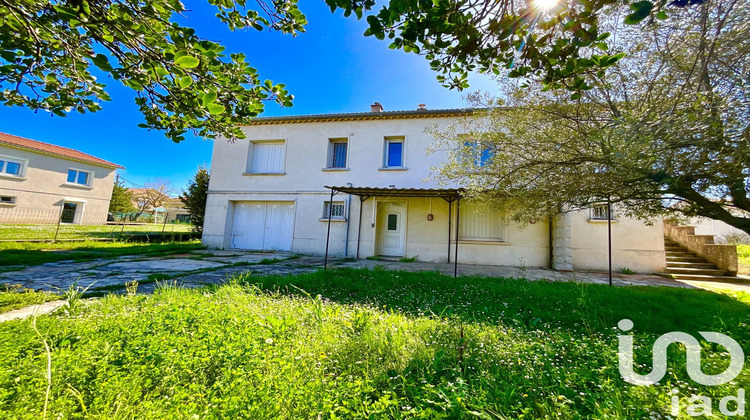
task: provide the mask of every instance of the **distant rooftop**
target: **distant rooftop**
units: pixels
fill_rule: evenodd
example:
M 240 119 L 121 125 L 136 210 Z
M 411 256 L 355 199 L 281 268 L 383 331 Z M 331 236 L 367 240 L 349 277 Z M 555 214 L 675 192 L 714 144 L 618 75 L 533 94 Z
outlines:
M 104 160 L 76 150 L 42 142 L 0 132 L 0 146 L 6 146 L 35 152 L 43 154 L 91 164 L 93 165 L 116 169 L 124 169 L 124 167 L 115 163 Z
M 252 120 L 251 125 L 281 124 L 311 122 L 351 121 L 356 120 L 370 120 L 403 119 L 428 118 L 451 117 L 470 114 L 475 110 L 469 108 L 461 109 L 440 109 L 430 110 L 426 109 L 424 104 L 419 104 L 419 108 L 415 110 L 385 111 L 380 103 L 376 102 L 371 107 L 371 112 L 319 114 L 292 116 L 270 117 L 260 117 Z

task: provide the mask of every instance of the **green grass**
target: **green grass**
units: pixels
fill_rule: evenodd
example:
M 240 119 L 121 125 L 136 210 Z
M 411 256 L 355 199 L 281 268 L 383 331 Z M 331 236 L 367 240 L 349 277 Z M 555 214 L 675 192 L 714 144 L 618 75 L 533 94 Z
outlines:
M 119 226 L 115 225 L 96 225 L 92 226 L 82 225 L 61 225 L 59 230 L 58 239 L 115 238 L 122 234 L 137 234 L 162 233 L 163 228 L 165 233 L 184 233 L 192 231 L 192 225 L 186 224 L 168 224 L 164 226 L 160 224 L 132 225 Z M 53 239 L 57 230 L 57 225 L 22 225 L 2 224 L 0 227 L 0 240 L 5 239 Z
M 56 300 L 60 297 L 48 292 L 39 292 L 29 289 L 24 288 L 19 285 L 4 284 L 0 284 L 0 313 L 3 313 L 35 304 L 43 303 L 47 301 Z
M 737 245 L 738 261 L 739 266 L 738 269 L 738 273 L 741 274 L 750 275 L 750 245 Z
M 468 277 L 453 279 L 439 274 L 338 269 L 290 277 L 239 277 L 228 285 L 195 290 L 164 287 L 151 296 L 109 296 L 86 304 L 73 317 L 63 312 L 39 318 L 36 326 L 51 348 L 52 378 L 47 418 L 166 419 L 205 418 L 249 419 L 348 418 L 479 418 L 492 419 L 665 418 L 669 413 L 669 389 L 678 388 L 684 405 L 691 394 L 722 396 L 750 386 L 747 368 L 731 385 L 707 388 L 692 383 L 686 375 L 682 353 L 672 351 L 673 370 L 659 385 L 648 387 L 629 386 L 620 377 L 617 366 L 617 321 L 627 317 L 635 322 L 637 363 L 650 364 L 650 345 L 657 334 L 675 330 L 694 333 L 700 329 L 728 333 L 750 352 L 749 306 L 726 296 L 705 291 L 667 288 L 623 287 Z M 42 418 L 46 387 L 44 343 L 26 320 L 0 323 L 0 418 Z M 706 346 L 703 350 L 705 372 L 721 371 L 722 350 Z
M 183 252 L 204 248 L 199 241 L 154 244 L 123 242 L 105 242 L 87 241 L 85 242 L 59 242 L 55 243 L 7 242 L 0 243 L 0 266 L 13 266 L 34 265 L 65 260 L 82 261 L 103 258 L 111 258 L 124 255 L 146 254 L 152 256 Z

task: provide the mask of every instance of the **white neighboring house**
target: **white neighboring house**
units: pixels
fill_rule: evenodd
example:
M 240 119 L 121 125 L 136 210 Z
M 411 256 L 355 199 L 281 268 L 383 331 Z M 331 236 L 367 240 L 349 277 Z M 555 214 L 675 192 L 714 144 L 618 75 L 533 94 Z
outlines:
M 243 129 L 248 138 L 233 143 L 217 138 L 214 145 L 203 238 L 203 243 L 213 249 L 283 250 L 320 255 L 326 251 L 328 205 L 333 206 L 329 250 L 330 255 L 365 258 L 369 256 L 416 257 L 421 261 L 454 262 L 458 241 L 458 261 L 462 263 L 526 266 L 552 266 L 558 269 L 607 270 L 607 221 L 606 206 L 564 215 L 553 222 L 543 221 L 522 225 L 507 222 L 498 212 L 455 200 L 457 192 L 424 181 L 431 173 L 430 168 L 447 158 L 447 151 L 425 154 L 433 138 L 424 132 L 426 126 L 435 124 L 444 127 L 471 111 L 458 109 L 384 112 L 380 103 L 374 103 L 371 112 L 258 118 Z M 614 269 L 627 268 L 640 272 L 662 272 L 666 266 L 661 218 L 650 226 L 633 219 L 621 218 L 612 224 Z M 338 192 L 331 201 L 328 186 L 337 187 Z M 456 243 L 457 212 L 459 225 Z
M 20 137 L 0 132 L 0 223 L 41 223 L 98 224 L 106 223 L 116 168 L 124 169 L 120 165 L 71 149 Z

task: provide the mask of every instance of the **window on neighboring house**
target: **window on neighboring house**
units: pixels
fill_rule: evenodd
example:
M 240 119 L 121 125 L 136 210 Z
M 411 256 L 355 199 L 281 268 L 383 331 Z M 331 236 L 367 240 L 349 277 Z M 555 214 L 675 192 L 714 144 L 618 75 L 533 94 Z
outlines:
M 87 171 L 77 170 L 73 169 L 69 169 L 67 177 L 67 183 L 75 184 L 86 186 L 90 186 L 92 178 L 92 173 Z
M 467 154 L 465 158 L 467 164 L 476 167 L 483 167 L 489 163 L 494 154 L 489 146 L 478 141 L 466 141 L 464 144 Z
M 608 220 L 610 217 L 607 204 L 595 204 L 591 210 L 591 220 Z
M 0 196 L 0 204 L 15 204 L 16 202 L 16 197 L 12 196 Z
M 386 137 L 385 142 L 384 167 L 389 168 L 397 168 L 404 167 L 404 137 Z
M 466 204 L 460 206 L 459 240 L 466 240 L 491 241 L 499 241 L 501 242 L 505 240 L 505 225 L 499 211 L 478 205 Z
M 334 201 L 331 205 L 331 202 L 327 201 L 324 204 L 323 218 L 326 219 L 329 217 L 329 210 L 331 213 L 331 219 L 345 219 L 345 206 L 343 201 Z
M 0 156 L 0 174 L 6 174 L 11 175 L 22 176 L 23 174 L 24 160 L 9 158 L 11 157 Z
M 329 143 L 329 147 L 327 167 L 330 168 L 347 168 L 347 156 L 348 140 L 345 138 L 337 138 L 335 139 L 330 139 Z
M 250 151 L 251 155 L 249 172 L 255 174 L 284 174 L 285 145 L 284 141 L 258 141 L 256 142 L 251 142 L 251 146 Z

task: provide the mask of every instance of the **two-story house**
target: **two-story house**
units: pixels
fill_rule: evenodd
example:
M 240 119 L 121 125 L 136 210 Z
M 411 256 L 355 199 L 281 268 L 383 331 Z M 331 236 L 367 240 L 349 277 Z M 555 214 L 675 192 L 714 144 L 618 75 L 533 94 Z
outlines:
M 328 250 L 331 255 L 363 258 L 368 256 L 417 257 L 421 261 L 458 261 L 464 263 L 527 266 L 553 266 L 559 269 L 607 269 L 607 215 L 606 206 L 565 214 L 550 221 L 533 221 L 521 225 L 509 221 L 497 211 L 460 199 L 460 189 L 444 188 L 425 180 L 433 168 L 447 158 L 447 151 L 425 154 L 433 139 L 424 130 L 429 125 L 446 126 L 471 111 L 458 109 L 384 112 L 381 105 L 375 102 L 370 112 L 337 114 L 258 118 L 243 129 L 248 138 L 234 142 L 218 139 L 214 142 L 212 167 L 203 237 L 204 244 L 214 249 L 282 250 L 321 255 Z M 644 272 L 663 271 L 665 263 L 662 226 L 660 219 L 650 226 L 633 219 L 620 218 L 612 224 L 614 266 Z
M 0 133 L 0 223 L 37 224 L 53 223 L 86 224 L 102 224 L 106 222 L 116 169 L 124 167 L 117 164 L 71 149 L 3 133 Z

